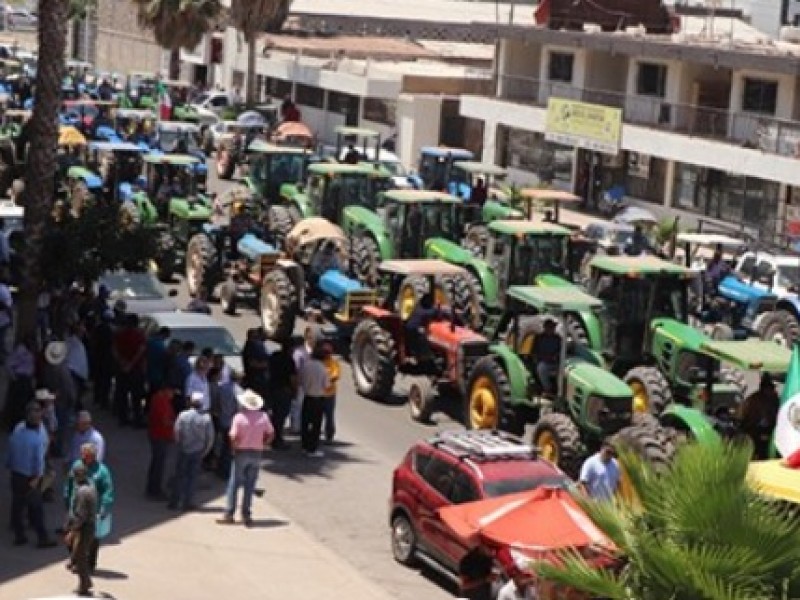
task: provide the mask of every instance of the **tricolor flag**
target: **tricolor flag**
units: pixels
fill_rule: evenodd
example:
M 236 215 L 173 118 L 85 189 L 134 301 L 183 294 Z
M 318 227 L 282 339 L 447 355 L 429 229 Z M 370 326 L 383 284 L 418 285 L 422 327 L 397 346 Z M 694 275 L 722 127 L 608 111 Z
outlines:
M 784 386 L 782 392 L 780 409 L 778 415 L 771 453 L 774 457 L 776 450 L 783 458 L 787 457 L 800 449 L 800 345 L 794 344 Z
M 172 101 L 167 87 L 160 80 L 157 85 L 159 109 L 159 120 L 170 120 L 172 115 Z

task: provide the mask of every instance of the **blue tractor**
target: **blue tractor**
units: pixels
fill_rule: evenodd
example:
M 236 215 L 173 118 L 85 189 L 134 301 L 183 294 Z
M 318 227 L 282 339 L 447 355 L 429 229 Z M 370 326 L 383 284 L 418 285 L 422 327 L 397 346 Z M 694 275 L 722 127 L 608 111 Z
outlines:
M 416 189 L 429 189 L 439 191 L 445 191 L 453 178 L 453 164 L 457 161 L 471 161 L 474 157 L 472 152 L 465 149 L 440 146 L 441 147 L 422 147 L 420 156 L 418 174 L 408 177 Z

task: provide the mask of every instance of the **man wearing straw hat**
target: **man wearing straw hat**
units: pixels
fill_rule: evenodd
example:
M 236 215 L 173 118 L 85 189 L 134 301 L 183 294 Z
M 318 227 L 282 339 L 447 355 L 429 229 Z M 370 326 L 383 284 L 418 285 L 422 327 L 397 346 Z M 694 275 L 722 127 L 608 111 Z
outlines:
M 220 524 L 233 524 L 239 487 L 243 488 L 243 499 L 241 509 L 242 519 L 246 527 L 252 527 L 251 506 L 260 467 L 263 449 L 270 443 L 274 435 L 274 430 L 269 418 L 262 410 L 264 402 L 260 395 L 249 389 L 237 396 L 241 411 L 234 417 L 229 434 L 233 458 L 233 467 L 230 474 L 227 491 L 227 501 L 225 515 L 216 522 Z

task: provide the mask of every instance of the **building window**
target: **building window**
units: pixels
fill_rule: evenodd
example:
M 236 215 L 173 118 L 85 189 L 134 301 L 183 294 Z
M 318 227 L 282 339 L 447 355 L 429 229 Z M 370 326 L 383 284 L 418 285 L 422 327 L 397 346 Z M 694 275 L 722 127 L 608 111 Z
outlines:
M 776 111 L 778 83 L 773 81 L 768 81 L 750 78 L 745 78 L 742 105 L 743 110 L 756 113 L 763 114 L 774 115 Z
M 282 99 L 287 96 L 290 96 L 292 91 L 292 86 L 291 82 L 285 80 L 269 77 L 271 78 L 267 78 L 266 87 L 267 94 L 271 97 Z
M 295 98 L 295 102 L 304 106 L 322 109 L 324 106 L 324 90 L 317 87 L 301 84 L 297 84 L 296 87 Z
M 572 83 L 573 75 L 574 55 L 569 53 L 551 52 L 549 56 L 549 63 L 548 80 L 567 83 Z
M 638 69 L 637 88 L 637 95 L 652 96 L 663 98 L 666 94 L 667 66 L 653 63 L 639 63 Z
M 541 182 L 550 184 L 559 189 L 570 189 L 571 184 L 574 154 L 573 148 L 546 141 L 543 134 L 520 129 L 500 126 L 498 140 L 500 161 L 503 166 L 524 171 L 535 174 Z
M 363 119 L 393 127 L 395 124 L 395 118 L 396 104 L 394 101 L 375 98 L 365 98 L 364 103 L 364 110 Z

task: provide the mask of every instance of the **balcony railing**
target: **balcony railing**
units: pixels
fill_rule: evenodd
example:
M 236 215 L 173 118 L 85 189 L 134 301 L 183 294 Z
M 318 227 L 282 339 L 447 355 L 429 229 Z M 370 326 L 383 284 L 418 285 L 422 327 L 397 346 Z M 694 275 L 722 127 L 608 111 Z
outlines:
M 749 113 L 736 113 L 726 110 L 694 105 L 666 102 L 662 98 L 630 95 L 617 91 L 580 88 L 564 83 L 545 81 L 527 77 L 504 75 L 500 77 L 499 95 L 502 99 L 545 107 L 550 96 L 622 108 L 624 123 L 646 126 L 692 136 L 722 141 L 779 155 L 800 158 L 800 122 Z

